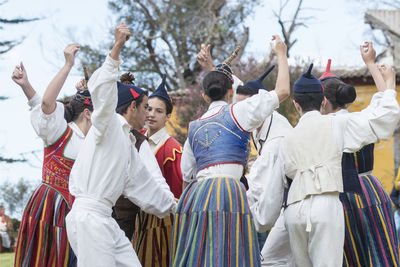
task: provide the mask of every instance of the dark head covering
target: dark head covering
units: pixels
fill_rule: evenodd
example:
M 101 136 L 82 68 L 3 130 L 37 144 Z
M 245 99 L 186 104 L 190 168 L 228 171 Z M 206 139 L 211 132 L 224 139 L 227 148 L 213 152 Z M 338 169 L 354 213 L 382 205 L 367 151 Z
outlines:
M 304 94 L 305 93 L 322 93 L 323 91 L 323 87 L 321 83 L 315 76 L 311 74 L 311 71 L 313 67 L 312 63 L 307 71 L 307 72 L 298 78 L 294 84 L 294 93 Z
M 228 59 L 227 59 L 222 63 L 221 63 L 216 66 L 215 67 L 213 71 L 221 72 L 222 73 L 226 75 L 232 82 L 233 85 L 233 80 L 231 67 L 231 63 L 238 53 L 241 48 L 241 46 L 238 46 Z
M 248 87 L 254 90 L 256 94 L 257 92 L 258 94 L 259 89 L 262 89 L 266 90 L 265 86 L 263 85 L 263 81 L 268 74 L 273 70 L 275 66 L 273 64 L 261 77 L 256 80 L 247 82 L 243 85 L 246 87 Z
M 117 81 L 118 97 L 118 102 L 117 107 L 119 107 L 133 100 L 134 100 L 138 99 L 141 95 L 145 93 L 145 90 L 142 89 L 134 85 L 126 84 Z
M 328 59 L 328 63 L 327 64 L 325 73 L 318 79 L 321 81 L 323 81 L 330 78 L 338 78 L 338 77 L 330 72 L 331 60 L 332 59 Z
M 91 96 L 89 91 L 87 90 L 81 90 L 79 89 L 73 97 L 72 99 L 76 100 L 77 101 L 84 104 L 85 105 L 92 106 Z
M 164 74 L 162 80 L 161 84 L 157 87 L 157 89 L 150 95 L 150 99 L 152 97 L 159 97 L 166 100 L 170 103 L 172 104 L 172 102 L 166 90 L 165 86 L 166 78 L 166 74 Z

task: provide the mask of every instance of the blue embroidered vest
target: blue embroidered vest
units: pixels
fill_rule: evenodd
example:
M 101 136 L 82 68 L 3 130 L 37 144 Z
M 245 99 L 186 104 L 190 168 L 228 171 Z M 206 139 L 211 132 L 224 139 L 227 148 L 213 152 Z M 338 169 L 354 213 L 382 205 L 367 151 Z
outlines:
M 355 153 L 343 153 L 342 162 L 342 174 L 343 178 L 344 192 L 350 192 L 355 193 L 362 194 L 362 190 L 361 185 L 359 181 L 358 174 L 368 172 L 373 169 L 374 155 L 374 144 L 370 144 L 363 147 L 362 149 Z
M 250 133 L 243 131 L 236 122 L 231 110 L 232 105 L 226 105 L 216 114 L 207 118 L 200 119 L 193 121 L 189 124 L 188 135 L 188 140 L 194 154 L 198 171 L 217 164 L 232 163 L 240 164 L 246 166 L 248 155 L 250 151 Z

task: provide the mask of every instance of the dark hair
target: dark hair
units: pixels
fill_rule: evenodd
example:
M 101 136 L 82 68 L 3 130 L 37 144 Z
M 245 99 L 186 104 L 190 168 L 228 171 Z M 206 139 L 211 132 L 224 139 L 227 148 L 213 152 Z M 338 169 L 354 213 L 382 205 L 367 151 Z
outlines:
M 68 123 L 76 120 L 84 110 L 85 109 L 87 109 L 91 111 L 92 113 L 93 109 L 93 107 L 94 106 L 85 104 L 77 100 L 72 98 L 69 102 L 65 103 L 64 104 L 64 117 L 67 122 Z
M 255 95 L 256 93 L 253 89 L 247 86 L 243 85 L 240 85 L 237 87 L 236 94 L 239 94 L 249 96 Z
M 138 108 L 142 102 L 145 94 L 147 97 L 148 93 L 147 91 L 144 91 L 137 99 L 130 101 L 116 108 L 116 112 L 121 115 L 125 114 L 128 108 L 133 101 L 135 101 Z
M 228 91 L 228 90 L 232 88 L 232 82 L 225 74 L 215 71 L 210 71 L 205 77 L 203 81 L 203 89 L 206 95 L 210 97 L 212 101 L 215 101 L 223 99 Z
M 125 73 L 120 76 L 120 79 L 121 83 L 134 85 L 134 82 L 133 82 L 135 79 L 134 75 L 129 72 Z
M 166 109 L 166 113 L 167 115 L 171 114 L 173 110 L 173 106 L 172 103 L 161 97 L 157 96 L 150 96 L 149 99 L 153 98 L 157 98 L 162 101 L 164 102 Z
M 318 110 L 319 112 L 323 99 L 324 96 L 322 92 L 319 93 L 294 93 L 293 95 L 293 99 L 299 104 L 302 109 L 303 112 L 313 111 L 314 110 Z
M 336 78 L 330 78 L 323 81 L 322 80 L 322 84 L 324 88 L 324 95 L 329 101 L 332 105 L 333 109 L 342 108 L 347 104 L 352 103 L 356 98 L 356 92 L 355 88 L 351 85 L 347 84 Z

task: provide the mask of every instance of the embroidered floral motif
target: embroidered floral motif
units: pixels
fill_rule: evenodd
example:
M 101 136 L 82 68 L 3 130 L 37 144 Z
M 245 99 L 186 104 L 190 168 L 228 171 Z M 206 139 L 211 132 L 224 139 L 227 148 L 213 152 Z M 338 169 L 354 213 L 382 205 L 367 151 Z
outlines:
M 205 129 L 205 142 L 203 142 L 203 141 L 196 138 L 195 141 L 199 143 L 202 146 L 206 148 L 209 148 L 216 140 L 221 134 L 221 131 L 217 131 L 219 132 L 210 140 L 209 141 L 209 136 L 208 131 L 209 130 Z

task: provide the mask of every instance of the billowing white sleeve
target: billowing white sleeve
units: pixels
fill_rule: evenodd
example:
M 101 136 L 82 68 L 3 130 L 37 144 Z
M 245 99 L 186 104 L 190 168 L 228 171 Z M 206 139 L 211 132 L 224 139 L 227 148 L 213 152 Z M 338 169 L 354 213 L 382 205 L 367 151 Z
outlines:
M 275 91 L 259 90 L 259 93 L 251 97 L 239 102 L 232 105 L 232 109 L 234 118 L 236 122 L 243 131 L 251 132 L 258 128 L 264 121 L 275 109 L 279 107 L 279 100 L 277 95 Z
M 359 112 L 355 112 L 346 114 L 339 114 L 333 117 L 333 125 L 334 135 L 340 148 L 345 152 L 355 152 L 365 145 L 372 143 L 376 143 L 382 140 L 388 139 L 392 136 L 395 129 L 400 118 L 400 109 L 396 99 L 396 92 L 393 90 L 385 90 L 387 91 L 377 93 L 374 95 L 369 106 L 365 109 Z
M 50 114 L 45 114 L 42 110 L 41 105 L 36 105 L 31 112 L 31 123 L 36 133 L 43 141 L 45 146 L 49 146 L 56 142 L 62 135 L 66 131 L 67 127 L 67 123 L 64 117 L 64 106 L 61 102 L 56 102 L 56 109 Z
M 247 177 L 249 181 L 249 189 L 248 193 L 249 199 L 249 204 L 254 220 L 255 226 L 258 232 L 264 232 L 272 228 L 272 227 L 279 216 L 281 208 L 282 208 L 284 193 L 286 182 L 283 157 L 279 155 L 276 159 L 276 154 L 269 152 L 261 154 L 254 163 L 248 176 Z
M 106 60 L 100 68 L 95 71 L 88 82 L 88 86 L 91 96 L 94 110 L 91 117 L 92 126 L 94 133 L 96 136 L 96 143 L 99 144 L 103 138 L 111 119 L 115 116 L 118 98 L 117 89 L 117 82 L 119 71 L 119 67 L 123 60 L 116 61 L 109 56 L 107 56 Z
M 182 180 L 188 183 L 189 183 L 194 179 L 196 178 L 197 172 L 197 167 L 195 158 L 193 152 L 189 143 L 188 139 L 187 139 L 184 144 L 181 162 Z
M 146 167 L 152 175 L 153 178 L 160 184 L 161 188 L 165 189 L 166 190 L 170 190 L 170 188 L 166 182 L 166 179 L 164 178 L 160 169 L 157 161 L 149 145 L 148 141 L 144 140 L 141 145 L 139 151 L 139 155 Z
M 172 192 L 161 187 L 161 185 L 155 180 L 146 167 L 135 148 L 133 146 L 131 151 L 132 157 L 130 172 L 124 189 L 123 194 L 144 211 L 157 216 L 157 217 L 162 218 L 176 211 L 176 204 L 174 196 Z
M 36 92 L 32 98 L 28 100 L 28 104 L 30 108 L 31 109 L 32 109 L 38 105 L 41 104 L 42 100 L 42 99 Z

